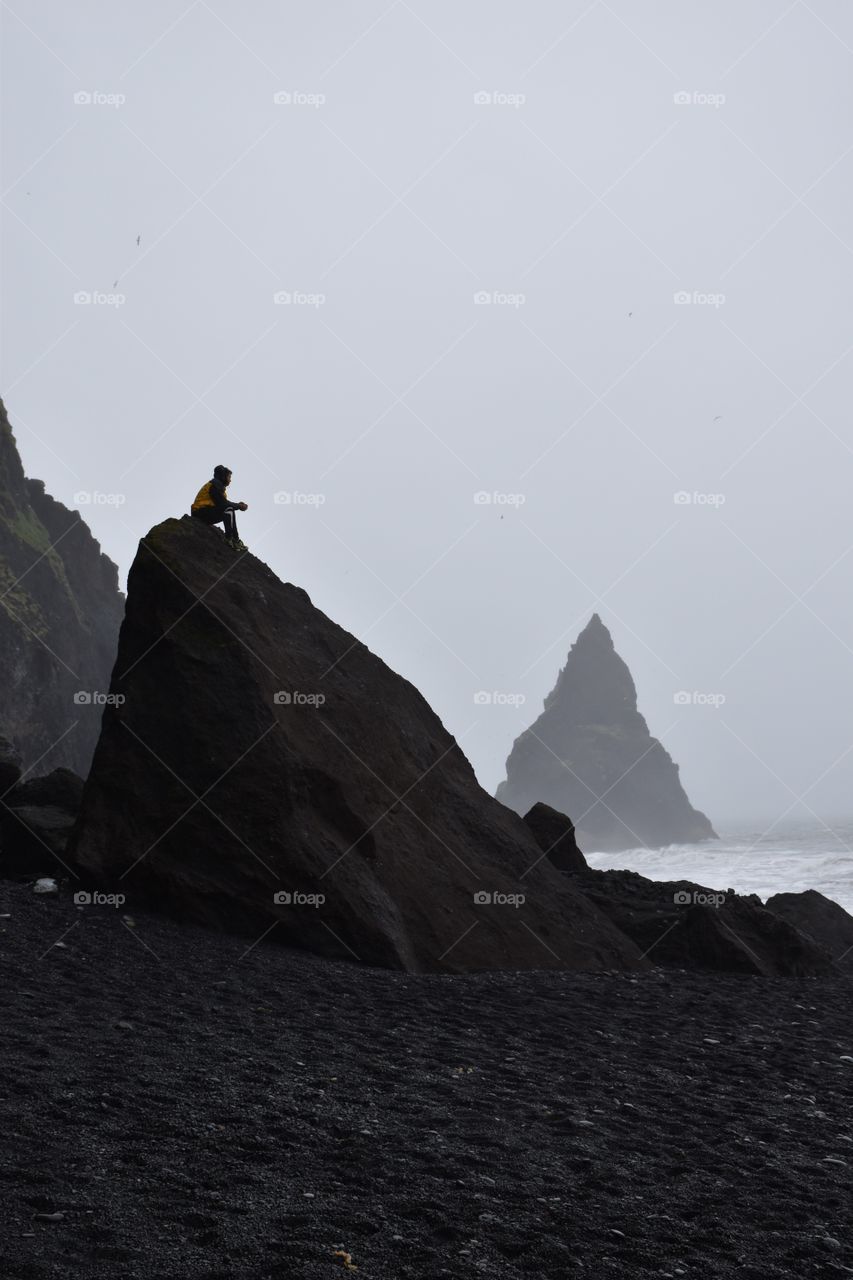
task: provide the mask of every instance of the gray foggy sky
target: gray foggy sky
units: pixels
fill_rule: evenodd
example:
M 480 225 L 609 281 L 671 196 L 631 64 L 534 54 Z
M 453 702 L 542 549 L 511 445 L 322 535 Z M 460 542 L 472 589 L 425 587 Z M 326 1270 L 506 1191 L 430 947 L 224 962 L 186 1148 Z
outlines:
M 839 0 L 510 4 L 497 0 L 284 4 L 263 0 L 125 4 L 18 1 L 4 10 L 2 386 L 27 471 L 65 502 L 96 495 L 79 509 L 125 576 L 139 537 L 156 521 L 183 512 L 216 462 L 234 468 L 233 496 L 251 503 L 240 529 L 254 551 L 420 688 L 493 790 L 514 737 L 537 715 L 577 632 L 598 609 L 637 681 L 641 711 L 679 763 L 690 798 L 713 819 L 849 816 L 853 750 L 850 366 L 853 10 Z M 476 705 L 478 690 L 527 699 Z M 524 501 L 474 502 L 478 491 Z M 275 493 L 324 498 L 276 504 Z

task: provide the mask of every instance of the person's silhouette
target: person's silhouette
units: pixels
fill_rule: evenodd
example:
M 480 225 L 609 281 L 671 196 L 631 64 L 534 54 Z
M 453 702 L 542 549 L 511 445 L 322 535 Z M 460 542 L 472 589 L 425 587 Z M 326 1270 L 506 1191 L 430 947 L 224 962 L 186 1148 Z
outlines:
M 214 468 L 213 478 L 201 487 L 191 507 L 191 515 L 209 525 L 222 524 L 224 528 L 225 540 L 236 550 L 246 550 L 245 545 L 238 536 L 235 511 L 245 511 L 249 508 L 245 502 L 231 502 L 227 496 L 227 490 L 232 478 L 232 472 L 226 467 L 219 465 Z

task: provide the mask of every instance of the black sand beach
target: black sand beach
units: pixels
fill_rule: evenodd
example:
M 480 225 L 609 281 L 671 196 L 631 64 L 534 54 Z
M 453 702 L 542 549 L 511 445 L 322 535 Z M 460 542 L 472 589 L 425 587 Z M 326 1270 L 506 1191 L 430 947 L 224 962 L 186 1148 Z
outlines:
M 850 982 L 840 979 L 760 979 L 654 971 L 638 975 L 537 972 L 455 976 L 416 976 L 333 963 L 261 942 L 256 945 L 136 912 L 131 926 L 113 908 L 75 907 L 69 897 L 36 897 L 28 886 L 0 886 L 4 1048 L 0 1274 L 10 1280 L 47 1280 L 51 1277 L 236 1280 L 357 1274 L 367 1280 L 445 1277 L 681 1276 L 767 1278 L 853 1275 L 851 1223 L 853 1056 Z

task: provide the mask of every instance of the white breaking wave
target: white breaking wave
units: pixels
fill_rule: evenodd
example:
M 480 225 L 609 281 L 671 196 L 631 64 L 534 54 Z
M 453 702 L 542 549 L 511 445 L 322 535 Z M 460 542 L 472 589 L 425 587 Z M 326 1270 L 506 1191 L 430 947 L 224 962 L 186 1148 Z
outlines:
M 814 889 L 837 902 L 853 915 L 853 827 L 847 822 L 830 830 L 819 827 L 791 827 L 765 833 L 761 828 L 720 831 L 720 840 L 700 844 L 673 845 L 660 849 L 639 848 L 615 853 L 586 853 L 590 866 L 599 869 L 630 869 L 654 880 L 689 880 L 712 889 L 757 894 L 763 901 L 777 893 Z

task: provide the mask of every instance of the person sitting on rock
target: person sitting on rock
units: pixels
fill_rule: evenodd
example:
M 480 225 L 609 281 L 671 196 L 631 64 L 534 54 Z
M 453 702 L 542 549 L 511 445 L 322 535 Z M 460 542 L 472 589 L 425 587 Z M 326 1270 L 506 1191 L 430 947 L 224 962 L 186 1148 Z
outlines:
M 191 515 L 211 525 L 222 523 L 224 527 L 225 539 L 234 550 L 243 551 L 248 549 L 238 536 L 235 511 L 245 511 L 249 508 L 245 502 L 231 502 L 227 496 L 227 490 L 232 478 L 232 472 L 226 467 L 219 465 L 214 468 L 213 478 L 202 486 L 192 504 Z

